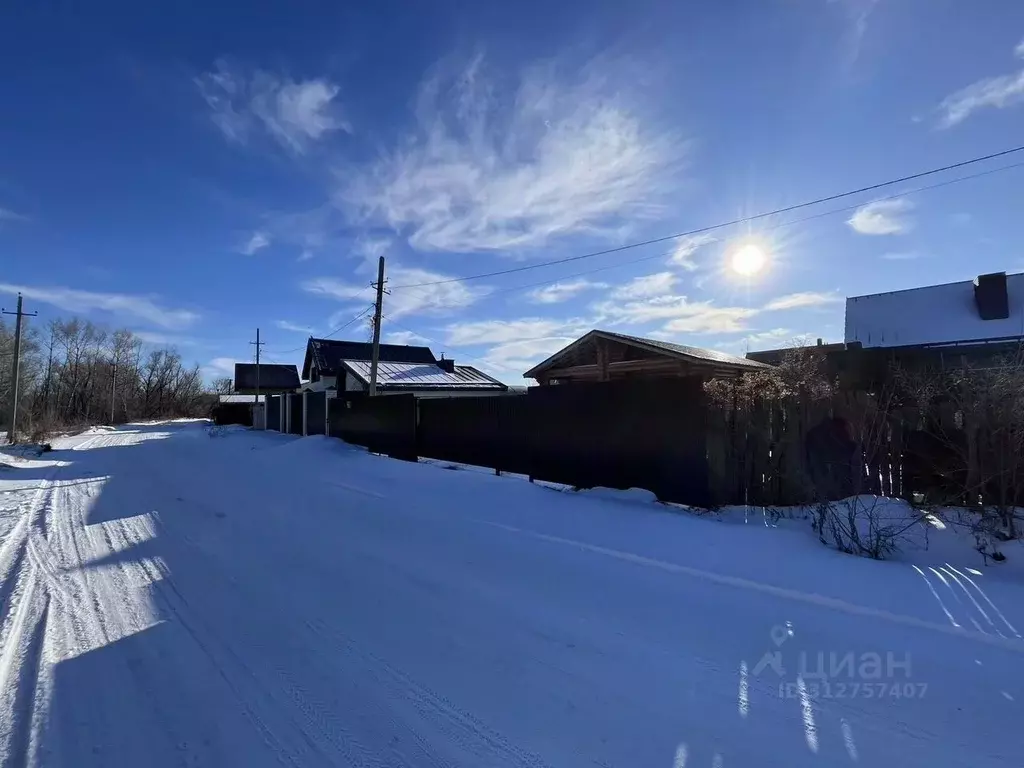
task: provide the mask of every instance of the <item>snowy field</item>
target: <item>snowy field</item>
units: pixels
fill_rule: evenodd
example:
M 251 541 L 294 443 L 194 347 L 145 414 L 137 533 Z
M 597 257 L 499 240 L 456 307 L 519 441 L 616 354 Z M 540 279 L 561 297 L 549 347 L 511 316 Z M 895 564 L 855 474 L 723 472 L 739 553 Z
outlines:
M 462 766 L 730 768 L 734 766 L 1021 766 L 1024 687 L 1024 581 L 1012 562 L 986 567 L 971 550 L 932 549 L 880 564 L 821 548 L 803 525 L 773 530 L 755 513 L 741 525 L 682 514 L 626 494 L 568 493 L 516 479 L 374 457 L 337 441 L 228 429 L 212 438 L 200 423 L 131 425 L 54 441 L 54 451 L 36 459 L 0 457 L 0 763 L 4 766 Z

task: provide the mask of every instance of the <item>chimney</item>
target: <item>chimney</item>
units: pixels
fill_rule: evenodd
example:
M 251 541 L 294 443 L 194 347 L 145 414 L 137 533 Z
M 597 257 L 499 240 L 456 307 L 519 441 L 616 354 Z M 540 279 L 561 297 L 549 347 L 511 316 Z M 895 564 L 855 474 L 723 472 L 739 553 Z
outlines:
M 437 365 L 443 370 L 449 373 L 454 373 L 454 360 L 448 359 L 445 358 L 443 352 L 441 358 L 441 359 L 437 361 Z
M 974 280 L 974 294 L 979 317 L 984 320 L 1005 319 L 1009 317 L 1009 311 L 1006 276 L 1005 272 L 980 275 Z
M 817 346 L 819 346 L 819 347 L 823 345 L 823 341 L 822 338 L 817 338 Z

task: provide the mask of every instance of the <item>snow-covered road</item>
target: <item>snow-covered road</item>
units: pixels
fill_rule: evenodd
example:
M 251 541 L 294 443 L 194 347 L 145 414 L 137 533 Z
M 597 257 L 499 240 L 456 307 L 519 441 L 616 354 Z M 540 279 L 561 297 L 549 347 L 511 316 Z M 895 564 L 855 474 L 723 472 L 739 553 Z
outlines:
M 1024 681 L 1024 585 L 952 562 L 957 584 L 926 581 L 906 563 L 872 563 L 797 545 L 782 532 L 720 524 L 592 495 L 566 494 L 519 480 L 373 457 L 336 441 L 233 430 L 214 438 L 197 424 L 136 425 L 59 441 L 53 454 L 0 470 L 0 747 L 1 765 L 106 766 L 726 766 L 1020 766 Z

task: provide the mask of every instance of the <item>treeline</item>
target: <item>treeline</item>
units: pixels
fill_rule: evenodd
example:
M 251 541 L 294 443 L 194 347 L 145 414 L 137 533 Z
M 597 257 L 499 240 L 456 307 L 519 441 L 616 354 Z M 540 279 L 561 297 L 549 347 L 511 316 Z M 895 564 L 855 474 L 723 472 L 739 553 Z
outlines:
M 55 320 L 40 327 L 29 321 L 22 342 L 19 388 L 18 432 L 26 436 L 42 435 L 59 429 L 91 424 L 207 415 L 210 401 L 204 394 L 203 380 L 198 366 L 187 367 L 178 352 L 171 348 L 147 350 L 144 342 L 127 329 L 114 331 L 77 319 Z M 0 430 L 7 430 L 9 421 L 14 340 L 14 325 L 0 320 Z

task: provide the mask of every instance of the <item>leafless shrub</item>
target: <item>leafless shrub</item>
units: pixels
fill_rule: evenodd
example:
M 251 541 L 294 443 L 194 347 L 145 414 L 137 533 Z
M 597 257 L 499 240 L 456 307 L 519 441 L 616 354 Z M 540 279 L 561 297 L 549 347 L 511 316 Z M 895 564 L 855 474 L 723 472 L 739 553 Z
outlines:
M 1024 351 L 1019 349 L 1013 353 L 999 356 L 985 362 L 944 370 L 924 369 L 896 371 L 895 379 L 907 399 L 919 410 L 919 429 L 931 438 L 934 454 L 940 457 L 934 469 L 942 490 L 927 500 L 933 506 L 963 506 L 970 511 L 979 535 L 983 537 L 1016 538 L 1021 532 L 1018 508 L 1024 506 Z
M 815 347 L 795 347 L 785 353 L 779 365 L 745 373 L 737 378 L 712 379 L 704 383 L 704 389 L 711 404 L 721 407 L 746 407 L 759 400 L 778 401 L 795 398 L 810 402 L 824 400 L 832 397 L 836 390 L 836 381 L 828 374 L 825 355 Z

